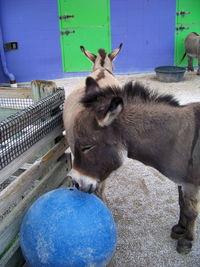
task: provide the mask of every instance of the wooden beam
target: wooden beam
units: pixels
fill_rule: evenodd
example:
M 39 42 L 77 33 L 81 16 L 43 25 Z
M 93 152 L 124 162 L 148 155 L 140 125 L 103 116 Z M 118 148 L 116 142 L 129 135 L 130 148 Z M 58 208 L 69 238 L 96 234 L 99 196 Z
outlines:
M 15 237 L 19 231 L 23 218 L 32 203 L 42 195 L 45 193 L 58 187 L 66 177 L 67 173 L 66 168 L 70 169 L 71 163 L 69 159 L 69 155 L 65 154 L 55 165 L 50 172 L 48 172 L 45 176 L 31 192 L 12 210 L 12 212 L 5 217 L 0 225 L 0 254 L 4 253 L 3 252 Z
M 17 98 L 32 99 L 32 92 L 31 88 L 16 88 L 4 87 L 0 87 L 0 98 Z
M 5 254 L 0 261 L 0 266 L 10 267 L 13 266 L 21 266 L 23 265 L 25 261 L 21 252 L 19 241 L 19 237 L 16 241 Z
M 36 102 L 46 97 L 55 93 L 56 89 L 56 83 L 52 81 L 40 80 L 32 80 L 31 83 L 32 94 L 34 102 Z
M 66 143 L 64 138 L 58 143 L 41 158 L 40 158 L 28 169 L 19 176 L 9 185 L 3 190 L 0 193 L 0 214 L 4 214 L 8 208 L 8 207 L 12 206 L 13 203 L 17 203 L 21 200 L 22 196 L 30 187 L 34 180 L 39 179 L 42 174 L 62 155 L 64 154 L 67 148 Z
M 29 149 L 26 151 L 15 160 L 1 170 L 0 171 L 0 179 L 1 183 L 7 179 L 10 176 L 17 170 L 26 162 L 30 159 L 42 149 L 50 142 L 58 136 L 62 134 L 63 128 L 62 126 L 59 126 L 53 130 L 42 139 L 36 143 Z
M 25 170 L 29 169 L 32 165 L 33 164 L 28 163 L 24 163 L 22 167 L 20 167 L 20 170 Z

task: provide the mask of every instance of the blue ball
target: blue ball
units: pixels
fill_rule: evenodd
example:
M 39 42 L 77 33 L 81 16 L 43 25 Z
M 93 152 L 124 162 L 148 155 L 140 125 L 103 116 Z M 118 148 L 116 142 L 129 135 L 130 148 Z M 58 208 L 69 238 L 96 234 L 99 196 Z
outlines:
M 114 252 L 117 240 L 117 233 L 114 221 L 111 213 L 104 203 L 94 195 L 81 192 L 75 188 L 60 188 L 47 193 L 40 197 L 29 209 L 23 220 L 20 230 L 20 245 L 25 259 L 30 267 L 64 267 L 100 266 L 106 266 L 110 260 Z

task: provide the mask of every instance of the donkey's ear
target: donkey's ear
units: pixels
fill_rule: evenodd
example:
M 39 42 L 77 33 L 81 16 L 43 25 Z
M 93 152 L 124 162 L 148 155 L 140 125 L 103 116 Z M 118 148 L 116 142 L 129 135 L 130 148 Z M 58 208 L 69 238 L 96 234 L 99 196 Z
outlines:
M 105 113 L 104 119 L 98 120 L 98 124 L 102 127 L 108 126 L 111 125 L 114 120 L 117 119 L 118 116 L 121 112 L 123 108 L 123 102 L 121 97 L 113 97 L 111 100 L 109 105 Z
M 83 46 L 80 46 L 81 51 L 82 51 L 89 60 L 93 63 L 95 62 L 97 56 L 90 52 L 86 50 L 85 49 Z
M 121 43 L 118 48 L 114 49 L 108 56 L 111 60 L 111 61 L 115 61 L 114 60 L 119 52 L 120 52 L 121 48 L 123 44 L 124 43 Z
M 85 91 L 86 95 L 88 95 L 98 91 L 99 89 L 98 82 L 97 84 L 96 80 L 89 76 L 89 77 L 86 78 L 86 87 Z

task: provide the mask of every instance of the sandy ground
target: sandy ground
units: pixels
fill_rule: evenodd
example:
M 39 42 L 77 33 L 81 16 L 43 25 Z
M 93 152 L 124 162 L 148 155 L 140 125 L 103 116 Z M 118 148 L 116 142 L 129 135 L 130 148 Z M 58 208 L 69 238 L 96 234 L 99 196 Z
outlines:
M 177 186 L 154 169 L 146 166 L 139 162 L 127 159 L 123 165 L 108 178 L 106 190 L 106 196 L 109 207 L 114 217 L 118 233 L 118 240 L 115 253 L 108 267 L 163 266 L 168 266 L 193 267 L 200 266 L 200 221 L 197 222 L 197 237 L 192 250 L 189 255 L 181 255 L 176 252 L 176 241 L 170 238 L 171 227 L 177 223 L 179 211 L 178 202 Z M 185 73 L 183 81 L 176 83 L 163 83 L 158 81 L 154 73 L 150 74 L 141 74 L 135 75 L 115 76 L 123 83 L 130 80 L 139 81 L 146 85 L 150 88 L 161 93 L 169 93 L 174 95 L 182 104 L 200 101 L 200 77 L 193 73 Z M 56 80 L 57 85 L 65 88 L 66 96 L 84 77 L 75 78 Z

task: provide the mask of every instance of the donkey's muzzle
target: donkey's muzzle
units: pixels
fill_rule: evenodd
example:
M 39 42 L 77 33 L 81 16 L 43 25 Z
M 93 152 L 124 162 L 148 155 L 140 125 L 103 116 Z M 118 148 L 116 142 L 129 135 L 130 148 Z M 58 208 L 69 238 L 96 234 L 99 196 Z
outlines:
M 72 180 L 74 185 L 77 189 L 86 193 L 93 193 L 97 190 L 99 183 L 99 181 L 95 179 L 88 176 L 83 175 L 81 174 L 77 171 L 73 169 L 72 169 L 70 173 L 71 177 L 72 175 Z
M 80 184 L 73 179 L 72 180 L 74 185 L 77 189 L 86 193 L 94 193 L 97 189 L 96 183 L 95 185 L 93 184 L 86 184 L 82 183 Z

